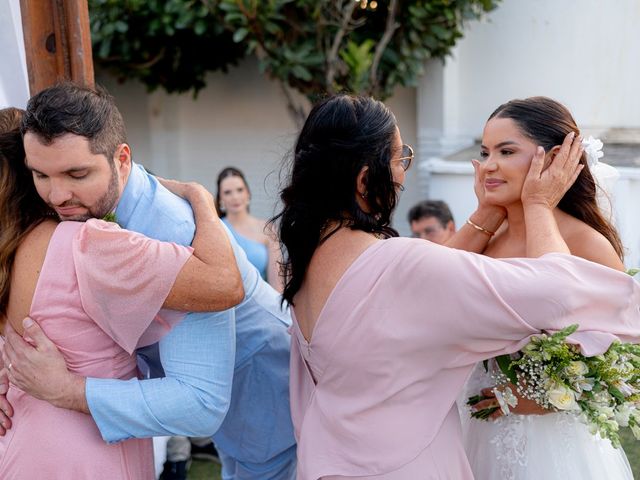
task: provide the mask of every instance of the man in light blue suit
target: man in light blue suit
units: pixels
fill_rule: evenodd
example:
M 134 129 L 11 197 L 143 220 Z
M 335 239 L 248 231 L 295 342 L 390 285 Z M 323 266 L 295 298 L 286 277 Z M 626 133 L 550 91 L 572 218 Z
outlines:
M 157 344 L 139 351 L 153 378 L 144 380 L 72 379 L 53 344 L 41 345 L 37 350 L 23 342 L 14 342 L 13 348 L 24 353 L 24 360 L 11 366 L 33 380 L 21 387 L 33 395 L 61 407 L 83 411 L 92 415 L 105 441 L 112 443 L 130 438 L 166 435 L 212 436 L 223 461 L 223 479 L 288 480 L 295 476 L 295 445 L 289 407 L 288 370 L 290 338 L 287 331 L 291 321 L 288 310 L 281 308 L 279 295 L 261 277 L 229 233 L 243 283 L 246 298 L 233 309 L 216 313 L 190 314 Z M 115 211 L 117 222 L 123 227 L 157 239 L 190 245 L 195 229 L 192 212 L 188 203 L 170 193 L 140 166 L 133 163 L 124 138 L 116 138 L 114 158 L 104 157 L 112 176 L 97 188 L 93 181 L 90 192 L 82 181 L 66 181 L 69 171 L 59 172 L 60 180 L 51 175 L 51 183 L 68 190 L 55 197 L 67 200 L 56 206 L 49 197 L 44 199 L 60 212 L 66 204 L 82 205 L 82 198 L 96 198 Z M 28 158 L 28 134 L 51 136 L 50 155 L 59 155 L 59 138 L 79 142 L 92 137 L 77 126 L 87 122 L 88 111 L 94 117 L 87 129 L 98 132 L 112 123 L 123 123 L 110 95 L 65 83 L 45 90 L 30 99 L 23 127 Z M 45 343 L 49 340 L 33 325 L 27 333 Z M 1 397 L 0 409 L 6 411 L 6 399 Z M 9 420 L 3 412 L 0 422 Z M 93 210 L 87 205 L 89 217 Z

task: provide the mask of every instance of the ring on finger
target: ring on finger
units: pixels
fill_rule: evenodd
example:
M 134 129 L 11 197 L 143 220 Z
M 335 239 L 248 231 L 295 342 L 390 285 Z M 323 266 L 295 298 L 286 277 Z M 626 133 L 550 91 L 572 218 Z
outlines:
M 7 370 L 10 371 L 12 367 L 12 362 L 10 362 L 7 367 Z

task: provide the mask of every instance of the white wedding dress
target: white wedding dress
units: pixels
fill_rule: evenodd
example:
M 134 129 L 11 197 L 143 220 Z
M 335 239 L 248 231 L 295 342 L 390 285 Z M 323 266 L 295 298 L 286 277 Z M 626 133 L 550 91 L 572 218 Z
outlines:
M 478 395 L 482 388 L 491 387 L 494 383 L 480 362 L 475 368 L 464 390 L 464 395 L 459 402 L 465 449 L 476 480 L 633 480 L 633 475 L 624 451 L 613 447 L 610 441 L 590 433 L 587 426 L 572 413 L 552 413 L 545 415 L 516 415 L 502 416 L 496 421 L 471 419 L 469 407 L 465 403 L 469 396 Z

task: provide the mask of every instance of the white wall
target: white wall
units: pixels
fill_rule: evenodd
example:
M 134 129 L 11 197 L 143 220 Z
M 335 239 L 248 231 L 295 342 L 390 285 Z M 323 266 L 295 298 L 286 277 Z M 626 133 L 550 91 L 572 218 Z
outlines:
M 640 96 L 637 91 L 640 74 L 640 2 L 636 0 L 504 0 L 487 20 L 472 24 L 458 48 L 456 57 L 460 65 L 461 130 L 476 136 L 490 112 L 501 103 L 510 99 L 538 95 L 546 95 L 563 102 L 570 108 L 579 124 L 590 127 L 640 127 Z
M 0 57 L 0 108 L 13 107 L 24 108 L 29 97 L 29 89 L 22 26 L 20 14 L 20 0 L 0 0 L 0 44 L 2 53 Z
M 436 80 L 422 85 L 418 96 L 426 106 L 444 103 L 448 106 L 446 113 L 437 120 L 429 119 L 426 113 L 419 111 L 425 119 L 417 128 L 425 137 L 425 147 L 436 139 L 440 143 L 459 143 L 479 137 L 487 117 L 499 105 L 511 99 L 539 95 L 549 96 L 566 104 L 572 112 L 581 128 L 594 132 L 613 127 L 640 128 L 640 97 L 638 90 L 640 69 L 640 0 L 504 0 L 486 19 L 469 23 L 461 40 L 441 73 L 437 73 L 438 62 L 433 62 Z M 448 80 L 445 88 L 438 86 L 438 77 Z
M 267 80 L 258 70 L 256 61 L 248 60 L 226 74 L 219 73 L 211 74 L 208 79 L 208 85 L 195 100 L 191 94 L 171 95 L 160 92 L 147 95 L 142 85 L 136 82 L 119 84 L 107 76 L 98 80 L 113 94 L 124 117 L 133 151 L 134 159 L 161 175 L 199 181 L 214 192 L 217 173 L 226 166 L 236 166 L 246 174 L 252 191 L 252 213 L 263 218 L 270 217 L 274 212 L 279 184 L 280 169 L 283 161 L 295 142 L 297 128 L 287 113 L 284 96 L 275 82 Z M 397 117 L 405 143 L 415 144 L 416 99 L 414 89 L 399 90 L 388 104 Z M 416 171 L 410 171 L 397 213 L 396 226 L 406 235 L 409 231 L 405 218 L 408 209 L 420 199 Z

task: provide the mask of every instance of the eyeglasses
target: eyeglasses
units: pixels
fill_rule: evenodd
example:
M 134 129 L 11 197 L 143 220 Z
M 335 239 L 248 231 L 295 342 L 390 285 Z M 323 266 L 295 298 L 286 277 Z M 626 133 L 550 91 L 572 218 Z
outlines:
M 402 144 L 401 157 L 393 160 L 400 162 L 402 167 L 404 171 L 408 170 L 414 157 L 414 152 L 412 147 L 406 144 Z

